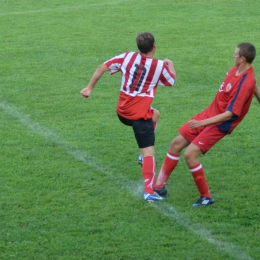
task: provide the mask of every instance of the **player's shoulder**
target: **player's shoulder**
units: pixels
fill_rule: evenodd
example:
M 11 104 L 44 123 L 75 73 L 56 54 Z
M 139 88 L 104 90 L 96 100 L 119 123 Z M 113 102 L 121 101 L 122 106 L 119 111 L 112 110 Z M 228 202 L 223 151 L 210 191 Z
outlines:
M 244 72 L 244 74 L 248 80 L 253 81 L 255 81 L 255 75 L 253 67 L 251 66 L 249 69 Z
M 248 73 L 252 75 L 253 77 L 254 75 L 254 69 L 252 65 L 248 70 Z
M 157 66 L 164 67 L 166 65 L 164 61 L 160 59 L 154 58 L 151 59 L 155 62 L 156 65 L 157 63 Z
M 132 51 L 128 51 L 126 52 L 123 54 L 122 54 L 124 58 L 128 58 L 129 59 L 134 58 L 138 58 L 138 56 L 140 60 L 141 58 L 141 54 L 138 52 Z
M 253 68 L 252 67 L 250 68 L 244 72 L 242 76 L 244 84 L 243 84 L 246 89 L 250 92 L 254 92 L 256 81 Z
M 117 55 L 111 58 L 104 63 L 111 62 L 109 63 L 113 62 L 117 62 L 115 63 L 122 62 L 123 62 L 129 54 L 130 56 L 132 52 L 125 52 L 123 53 L 117 54 Z

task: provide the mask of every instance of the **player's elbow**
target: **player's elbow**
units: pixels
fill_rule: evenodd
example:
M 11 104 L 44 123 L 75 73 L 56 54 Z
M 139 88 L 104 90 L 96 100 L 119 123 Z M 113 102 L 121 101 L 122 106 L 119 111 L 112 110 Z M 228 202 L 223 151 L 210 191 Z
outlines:
M 109 70 L 109 68 L 104 64 L 102 64 L 98 66 L 98 72 L 99 70 L 102 74 L 103 73 Z
M 226 111 L 225 114 L 226 119 L 225 117 L 226 120 L 224 121 L 230 120 L 233 116 L 237 116 L 232 112 L 230 111 Z

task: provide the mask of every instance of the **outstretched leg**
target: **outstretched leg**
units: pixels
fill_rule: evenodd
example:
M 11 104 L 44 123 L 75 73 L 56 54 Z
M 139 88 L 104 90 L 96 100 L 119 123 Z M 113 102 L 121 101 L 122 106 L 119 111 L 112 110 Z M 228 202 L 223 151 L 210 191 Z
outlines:
M 154 189 L 158 193 L 160 194 L 160 190 L 164 188 L 172 172 L 175 168 L 177 165 L 179 161 L 181 152 L 183 148 L 187 147 L 189 145 L 189 141 L 182 136 L 183 135 L 178 135 L 177 137 L 173 139 L 170 145 L 169 150 L 166 156 L 159 173 L 155 184 Z

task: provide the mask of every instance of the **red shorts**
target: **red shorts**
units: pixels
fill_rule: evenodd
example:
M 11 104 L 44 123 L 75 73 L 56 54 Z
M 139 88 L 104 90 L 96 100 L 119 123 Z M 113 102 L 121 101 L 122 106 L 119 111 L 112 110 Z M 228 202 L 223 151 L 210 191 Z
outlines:
M 227 134 L 221 131 L 220 131 L 217 125 L 211 125 L 194 129 L 190 129 L 190 128 L 187 122 L 184 125 L 179 128 L 179 131 L 182 136 L 190 142 L 194 144 L 200 148 L 204 154 L 211 149 L 214 145 L 215 144 Z M 193 119 L 198 120 L 202 120 L 207 118 L 206 114 L 203 112 L 192 118 Z

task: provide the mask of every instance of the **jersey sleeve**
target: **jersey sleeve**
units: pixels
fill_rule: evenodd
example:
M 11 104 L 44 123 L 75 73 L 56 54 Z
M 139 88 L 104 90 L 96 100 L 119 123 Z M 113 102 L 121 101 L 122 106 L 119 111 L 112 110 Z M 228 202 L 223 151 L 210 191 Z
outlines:
M 158 85 L 161 86 L 173 86 L 175 82 L 175 75 L 171 72 L 169 68 L 164 61 L 160 61 L 163 62 L 162 72 L 160 77 L 159 80 Z
M 110 59 L 104 62 L 104 63 L 109 69 L 109 73 L 112 75 L 120 71 L 121 69 L 122 64 L 126 55 L 126 53 L 122 53 L 124 54 L 121 54 Z

